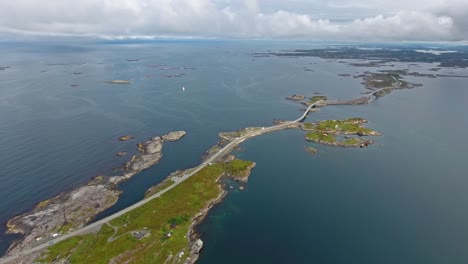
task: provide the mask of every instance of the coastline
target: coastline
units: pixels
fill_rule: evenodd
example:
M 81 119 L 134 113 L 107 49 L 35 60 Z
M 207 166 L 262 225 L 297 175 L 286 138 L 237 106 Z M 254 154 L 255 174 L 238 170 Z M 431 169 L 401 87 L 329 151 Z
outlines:
M 221 203 L 229 192 L 225 190 L 221 184 L 219 184 L 220 192 L 219 196 L 213 200 L 201 211 L 193 218 L 192 223 L 189 228 L 187 235 L 188 240 L 189 238 L 190 248 L 190 260 L 185 261 L 185 264 L 193 264 L 198 260 L 200 252 L 203 246 L 203 242 L 201 239 L 201 234 L 197 233 L 196 229 L 198 225 L 200 225 L 206 218 L 211 209 L 215 206 Z M 220 176 L 219 181 L 223 176 Z
M 24 235 L 21 239 L 12 243 L 5 254 L 5 256 L 11 255 L 33 247 L 39 243 L 81 227 L 90 222 L 95 216 L 109 208 L 116 203 L 122 192 L 117 189 L 119 184 L 126 181 L 140 172 L 147 169 L 156 164 L 162 159 L 162 149 L 165 142 L 173 142 L 179 140 L 186 135 L 185 131 L 176 131 L 160 136 L 156 136 L 144 142 L 137 144 L 139 152 L 139 154 L 132 156 L 130 160 L 124 163 L 123 168 L 124 174 L 115 176 L 93 176 L 90 181 L 84 185 L 74 189 L 60 193 L 56 196 L 38 203 L 30 210 L 9 219 L 5 224 L 7 228 L 7 233 Z

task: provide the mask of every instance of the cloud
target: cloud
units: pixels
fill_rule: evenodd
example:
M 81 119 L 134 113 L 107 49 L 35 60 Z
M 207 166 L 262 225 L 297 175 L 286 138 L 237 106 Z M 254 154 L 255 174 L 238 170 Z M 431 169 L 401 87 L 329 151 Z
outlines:
M 292 38 L 330 40 L 418 40 L 426 41 L 438 40 L 468 40 L 468 6 L 464 0 L 427 1 L 417 0 L 412 1 L 394 0 L 331 1 L 303 0 L 280 1 L 276 0 L 246 0 L 240 1 L 218 0 L 50 0 L 46 3 L 35 0 L 5 0 L 0 3 L 0 34 L 63 36 L 77 36 L 111 38 L 151 38 L 159 36 L 257 38 Z M 339 21 L 340 15 L 347 18 L 345 22 Z M 402 6 L 407 8 L 399 10 Z

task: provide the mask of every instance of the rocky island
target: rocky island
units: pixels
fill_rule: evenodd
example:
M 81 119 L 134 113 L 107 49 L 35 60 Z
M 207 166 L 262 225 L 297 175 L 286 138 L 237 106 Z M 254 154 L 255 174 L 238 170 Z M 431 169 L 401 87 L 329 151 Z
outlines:
M 129 135 L 126 135 L 119 137 L 119 140 L 122 141 L 127 141 L 134 138 L 134 136 Z
M 373 144 L 373 141 L 364 139 L 361 137 L 368 136 L 377 136 L 382 135 L 378 132 L 362 126 L 367 120 L 360 118 L 350 118 L 343 120 L 327 120 L 314 123 L 306 123 L 302 124 L 302 129 L 310 132 L 305 135 L 306 140 L 309 141 L 326 145 L 345 147 L 366 147 L 371 144 Z M 340 140 L 336 137 L 345 135 L 344 140 Z M 349 135 L 355 135 L 358 137 L 352 137 Z
M 309 146 L 305 146 L 304 149 L 309 153 L 312 155 L 316 154 L 318 151 L 318 150 L 314 148 Z
M 294 95 L 289 96 L 285 98 L 286 100 L 297 101 L 301 101 L 305 99 L 306 97 L 303 95 L 298 95 L 294 94 Z

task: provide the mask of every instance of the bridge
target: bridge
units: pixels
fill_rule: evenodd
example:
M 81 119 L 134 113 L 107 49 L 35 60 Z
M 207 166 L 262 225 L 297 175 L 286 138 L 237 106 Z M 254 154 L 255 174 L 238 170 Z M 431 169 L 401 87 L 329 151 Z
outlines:
M 155 194 L 140 201 L 114 214 L 95 222 L 76 230 L 55 238 L 37 246 L 32 248 L 26 249 L 16 254 L 10 256 L 6 256 L 0 259 L 0 264 L 7 263 L 21 257 L 47 248 L 52 245 L 72 237 L 100 230 L 102 225 L 107 223 L 114 219 L 119 217 L 159 197 L 177 186 L 204 168 L 210 163 L 218 160 L 232 151 L 232 149 L 249 138 L 255 137 L 263 134 L 288 128 L 304 121 L 311 109 L 315 107 L 318 103 L 319 104 L 324 102 L 321 100 L 310 105 L 298 119 L 292 121 L 288 121 L 283 123 L 265 128 L 261 130 L 251 132 L 244 135 L 233 140 L 216 153 L 211 156 L 189 173 L 186 174 L 181 177 L 176 177 L 173 184 Z

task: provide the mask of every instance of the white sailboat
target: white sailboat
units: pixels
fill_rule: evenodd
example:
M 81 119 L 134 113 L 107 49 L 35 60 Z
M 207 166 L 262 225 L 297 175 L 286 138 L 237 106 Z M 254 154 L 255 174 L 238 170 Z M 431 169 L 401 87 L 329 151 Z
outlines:
M 185 87 L 183 85 L 182 90 L 183 91 L 185 91 Z

